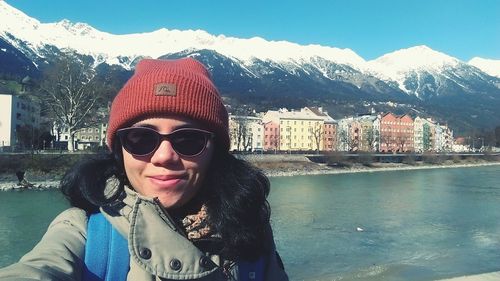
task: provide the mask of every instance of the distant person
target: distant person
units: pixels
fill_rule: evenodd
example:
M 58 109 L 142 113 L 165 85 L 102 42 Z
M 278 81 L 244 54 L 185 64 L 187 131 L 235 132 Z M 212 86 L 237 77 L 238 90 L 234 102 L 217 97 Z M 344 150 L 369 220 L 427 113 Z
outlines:
M 17 179 L 18 177 L 18 184 L 20 184 L 24 179 L 25 175 L 25 171 L 16 171 L 16 174 L 15 172 Z
M 31 183 L 25 179 L 25 171 L 16 171 L 16 176 L 18 179 L 18 186 L 22 187 L 23 188 L 29 188 L 34 187 L 34 184 Z
M 65 174 L 60 186 L 73 207 L 61 213 L 51 224 L 40 242 L 17 263 L 0 270 L 0 280 L 201 280 L 266 280 L 273 281 L 288 280 L 279 256 L 276 252 L 270 222 L 270 208 L 266 198 L 269 192 L 269 181 L 260 171 L 229 154 L 228 115 L 217 90 L 203 65 L 191 58 L 173 60 L 158 60 L 146 59 L 139 62 L 133 75 L 115 97 L 110 112 L 107 136 L 108 154 L 83 161 Z

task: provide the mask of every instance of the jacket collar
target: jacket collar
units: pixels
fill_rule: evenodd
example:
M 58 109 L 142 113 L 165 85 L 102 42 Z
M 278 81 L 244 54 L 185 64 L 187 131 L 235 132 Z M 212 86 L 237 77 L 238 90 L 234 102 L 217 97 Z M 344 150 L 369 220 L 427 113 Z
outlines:
M 101 212 L 122 235 L 128 238 L 130 256 L 140 267 L 152 274 L 166 279 L 195 279 L 203 277 L 217 270 L 217 264 L 221 264 L 219 256 L 205 254 L 195 247 L 193 243 L 187 239 L 165 209 L 155 199 L 141 195 L 130 188 L 125 186 L 122 198 L 114 204 L 101 208 Z

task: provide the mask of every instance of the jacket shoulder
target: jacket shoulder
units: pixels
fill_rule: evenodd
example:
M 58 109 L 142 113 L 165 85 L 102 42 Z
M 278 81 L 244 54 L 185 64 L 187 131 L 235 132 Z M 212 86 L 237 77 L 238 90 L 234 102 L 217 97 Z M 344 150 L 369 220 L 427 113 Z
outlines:
M 62 212 L 51 222 L 49 226 L 49 230 L 54 227 L 59 227 L 61 224 L 73 227 L 77 230 L 86 235 L 86 232 L 88 220 L 88 216 L 86 212 L 82 209 L 73 207 Z
M 29 252 L 20 259 L 19 262 L 0 270 L 0 280 L 80 280 L 82 273 L 86 239 L 86 231 L 88 218 L 85 211 L 77 208 L 70 208 L 59 214 L 51 223 L 39 243 Z

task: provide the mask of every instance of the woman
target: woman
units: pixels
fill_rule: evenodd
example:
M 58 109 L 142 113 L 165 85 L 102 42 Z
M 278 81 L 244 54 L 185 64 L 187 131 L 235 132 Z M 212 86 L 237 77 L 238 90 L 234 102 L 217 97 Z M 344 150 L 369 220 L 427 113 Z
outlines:
M 108 155 L 82 162 L 66 174 L 62 181 L 62 190 L 74 207 L 63 212 L 54 220 L 38 245 L 17 263 L 0 271 L 0 280 L 106 280 L 116 280 L 112 268 L 119 268 L 126 280 L 288 280 L 275 249 L 269 222 L 270 210 L 266 197 L 269 192 L 269 182 L 261 172 L 229 154 L 228 116 L 219 94 L 206 69 L 193 58 L 174 60 L 143 60 L 138 63 L 134 74 L 116 96 L 111 107 L 107 135 Z M 101 224 L 110 224 L 124 242 L 123 247 L 109 241 L 98 227 L 91 227 L 98 217 L 103 217 Z M 114 257 L 102 262 L 96 262 L 103 255 L 110 257 L 115 249 L 126 249 L 124 254 L 115 254 L 116 260 L 127 255 L 126 265 L 117 265 Z M 105 263 L 107 277 L 98 277 L 92 263 Z

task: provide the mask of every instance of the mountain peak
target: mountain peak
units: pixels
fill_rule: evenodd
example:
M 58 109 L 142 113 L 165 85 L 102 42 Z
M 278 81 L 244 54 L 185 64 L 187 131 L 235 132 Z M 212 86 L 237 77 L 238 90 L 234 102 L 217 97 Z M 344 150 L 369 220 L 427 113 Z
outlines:
M 36 29 L 40 25 L 39 21 L 30 17 L 21 11 L 11 6 L 4 0 L 0 0 L 0 16 L 2 19 L 2 23 L 0 26 L 0 33 L 4 32 L 15 33 L 16 36 L 20 33 L 30 32 L 25 28 Z
M 439 72 L 447 67 L 454 67 L 460 63 L 458 59 L 434 50 L 427 46 L 422 45 L 412 47 L 395 51 L 384 55 L 374 60 L 368 62 L 367 66 L 370 72 L 379 77 L 385 80 L 395 80 L 399 82 L 405 79 L 406 73 L 423 71 L 432 72 Z
M 100 33 L 99 31 L 89 25 L 85 23 L 80 22 L 74 23 L 67 19 L 64 19 L 54 24 L 56 26 L 62 27 L 63 28 L 69 32 L 74 35 L 87 35 L 93 33 Z M 48 24 L 51 25 L 53 24 Z
M 456 65 L 459 61 L 459 60 L 443 53 L 434 50 L 425 45 L 421 45 L 395 51 L 384 55 L 371 62 L 387 65 L 391 65 L 397 67 L 399 70 L 404 71 L 418 69 L 433 69 L 440 68 L 445 65 Z
M 500 60 L 485 59 L 483 58 L 477 57 L 473 57 L 468 63 L 478 68 L 489 75 L 499 78 L 500 78 Z

